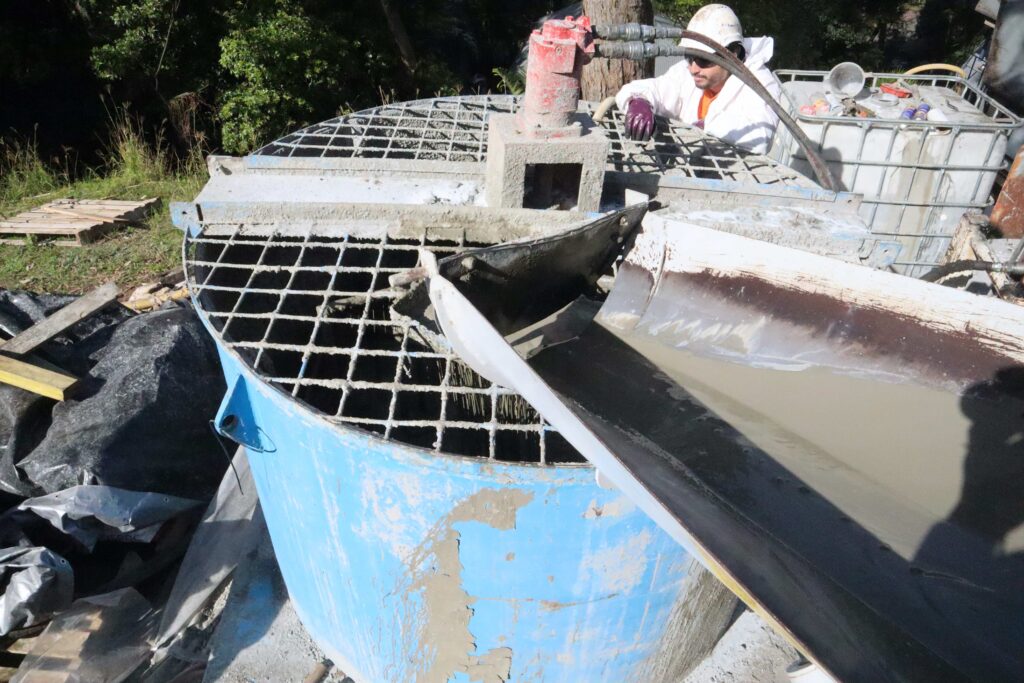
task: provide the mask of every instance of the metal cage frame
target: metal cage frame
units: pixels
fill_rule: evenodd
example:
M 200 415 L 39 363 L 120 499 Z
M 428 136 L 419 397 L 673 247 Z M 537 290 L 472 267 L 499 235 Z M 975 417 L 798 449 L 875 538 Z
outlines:
M 864 169 L 882 169 L 874 193 L 864 192 L 862 213 L 872 233 L 881 237 L 899 239 L 915 253 L 904 255 L 893 264 L 904 274 L 917 275 L 941 262 L 942 250 L 938 246 L 951 240 L 958 220 L 950 220 L 947 232 L 931 232 L 929 228 L 937 211 L 955 210 L 958 216 L 970 212 L 982 212 L 992 205 L 991 199 L 980 200 L 984 178 L 992 178 L 1008 167 L 1005 159 L 990 163 L 999 140 L 1007 138 L 1022 122 L 1018 117 L 970 82 L 953 75 L 911 75 L 876 73 L 866 75 L 866 87 L 877 88 L 881 83 L 901 79 L 914 85 L 961 90 L 960 96 L 992 122 L 937 122 L 876 118 L 854 118 L 800 113 L 798 105 L 783 88 L 782 100 L 797 121 L 817 128 L 817 132 L 804 128 L 820 151 L 824 149 L 831 127 L 858 128 L 859 140 L 856 154 L 848 159 L 827 161 L 853 168 L 852 191 L 857 192 L 857 181 Z M 943 159 L 936 164 L 925 161 L 924 156 L 927 145 L 920 144 L 915 160 L 908 162 L 892 159 L 893 148 L 902 131 L 920 132 L 921 141 L 940 129 L 947 129 L 952 137 Z M 983 164 L 957 164 L 951 159 L 955 140 L 960 135 L 977 132 L 989 134 L 989 141 Z M 941 179 L 960 172 L 971 172 L 977 175 L 970 201 L 940 201 L 939 196 L 944 186 Z M 889 174 L 902 170 L 910 171 L 910 179 L 903 196 L 893 199 L 882 198 Z M 941 181 L 935 183 L 928 202 L 921 202 L 912 198 L 918 174 L 938 171 Z M 799 70 L 775 70 L 775 75 L 783 82 L 821 82 L 828 72 Z M 888 133 L 888 149 L 880 159 L 866 158 L 865 145 L 871 132 L 880 130 Z M 803 158 L 783 133 L 775 138 L 778 148 L 771 153 L 785 164 Z M 925 209 L 924 217 L 914 229 L 902 230 L 909 208 Z M 891 206 L 899 209 L 895 222 L 896 230 L 886 230 L 880 212 L 882 208 Z

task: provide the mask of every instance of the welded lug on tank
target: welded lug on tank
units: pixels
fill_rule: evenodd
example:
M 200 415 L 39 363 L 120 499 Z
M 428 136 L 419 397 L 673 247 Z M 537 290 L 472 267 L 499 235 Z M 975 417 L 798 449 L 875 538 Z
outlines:
M 582 68 L 594 55 L 593 35 L 588 17 L 568 17 L 563 20 L 552 20 L 545 22 L 541 30 L 534 30 L 530 38 L 526 84 L 522 107 L 517 115 L 517 126 L 522 133 L 536 137 L 559 137 L 580 136 L 581 127 L 569 125 L 577 109 Z

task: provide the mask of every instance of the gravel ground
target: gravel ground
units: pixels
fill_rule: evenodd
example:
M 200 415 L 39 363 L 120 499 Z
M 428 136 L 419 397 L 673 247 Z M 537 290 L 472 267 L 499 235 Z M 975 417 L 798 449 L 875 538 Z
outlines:
M 771 629 L 760 617 L 749 611 L 744 611 L 719 641 L 710 655 L 680 683 L 787 683 L 786 668 L 799 658 L 797 651 Z

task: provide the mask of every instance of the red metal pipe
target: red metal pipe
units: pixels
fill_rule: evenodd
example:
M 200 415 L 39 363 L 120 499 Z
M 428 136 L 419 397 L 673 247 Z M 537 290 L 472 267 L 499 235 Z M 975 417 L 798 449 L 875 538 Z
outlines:
M 594 45 L 590 22 L 588 17 L 546 21 L 541 30 L 534 30 L 530 37 L 525 95 L 517 119 L 518 126 L 524 134 L 545 137 L 558 136 L 561 129 L 565 129 L 563 135 L 573 134 L 570 124 L 576 112 L 579 98 L 582 67 L 594 54 Z

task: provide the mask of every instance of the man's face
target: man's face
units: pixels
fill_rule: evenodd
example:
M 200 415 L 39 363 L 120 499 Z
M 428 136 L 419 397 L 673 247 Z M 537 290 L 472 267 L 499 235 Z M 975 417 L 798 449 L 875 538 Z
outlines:
M 689 60 L 689 71 L 694 80 L 696 87 L 703 90 L 709 90 L 713 93 L 719 92 L 730 75 L 728 71 L 701 58 L 694 58 Z

